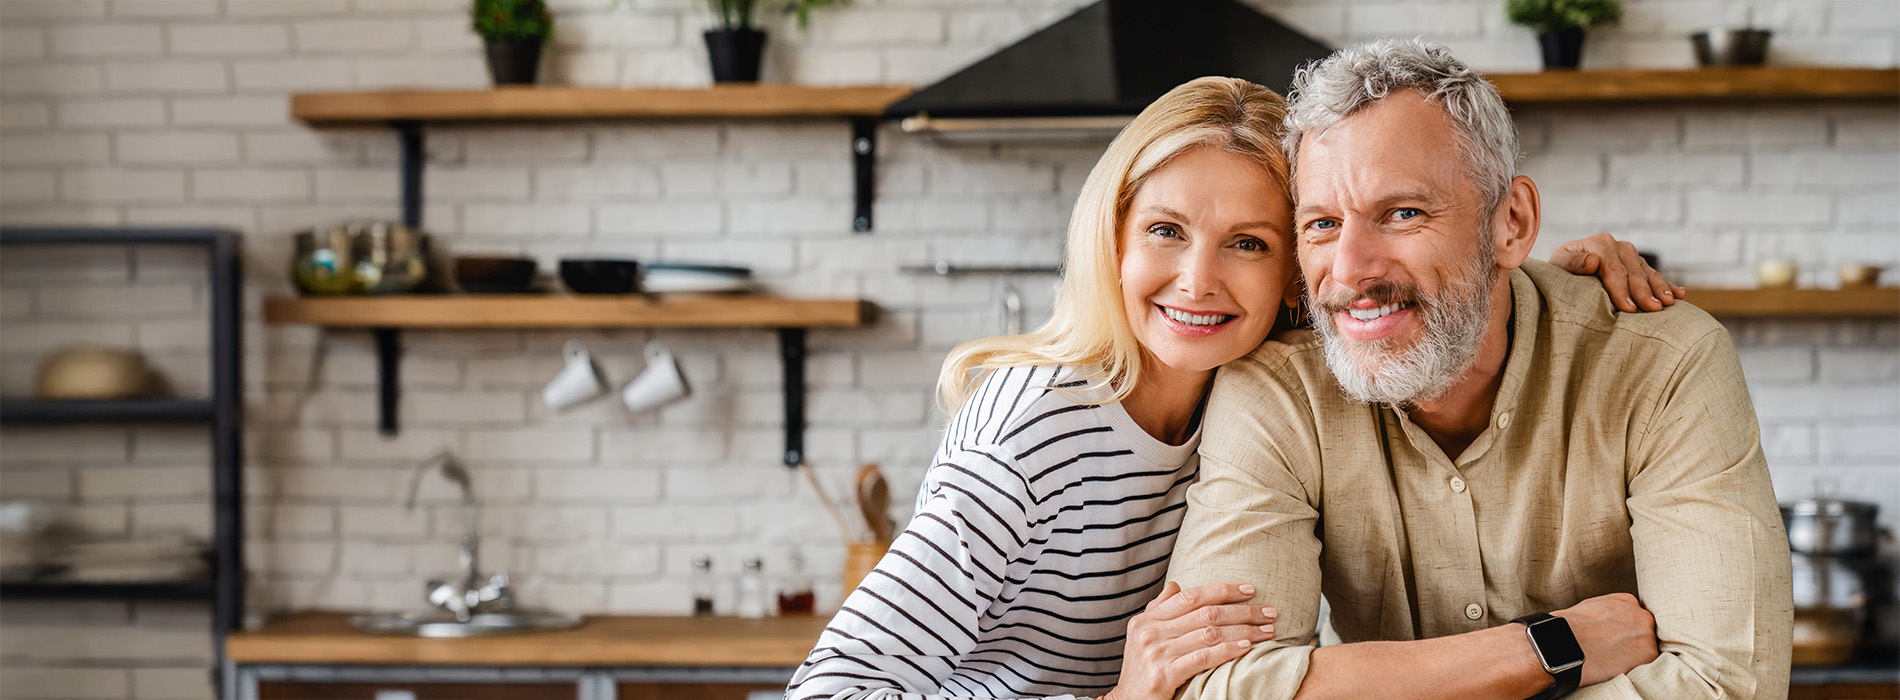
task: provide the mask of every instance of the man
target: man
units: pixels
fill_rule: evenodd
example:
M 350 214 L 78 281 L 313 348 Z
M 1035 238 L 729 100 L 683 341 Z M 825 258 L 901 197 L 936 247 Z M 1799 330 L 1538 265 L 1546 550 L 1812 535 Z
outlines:
M 1297 78 L 1285 141 L 1294 169 L 1296 243 L 1315 331 L 1271 342 L 1220 371 L 1207 408 L 1200 474 L 1177 545 L 1170 578 L 1186 585 L 1236 580 L 1257 585 L 1255 601 L 1279 607 L 1278 639 L 1189 683 L 1187 699 L 1366 698 L 1783 698 L 1787 687 L 1791 626 L 1790 559 L 1739 365 L 1725 330 L 1705 313 L 1682 304 L 1661 313 L 1618 315 L 1591 280 L 1526 260 L 1538 231 L 1539 201 L 1534 183 L 1514 173 L 1518 142 L 1497 91 L 1441 46 L 1388 40 L 1341 51 Z M 1322 590 L 1344 645 L 1310 648 Z

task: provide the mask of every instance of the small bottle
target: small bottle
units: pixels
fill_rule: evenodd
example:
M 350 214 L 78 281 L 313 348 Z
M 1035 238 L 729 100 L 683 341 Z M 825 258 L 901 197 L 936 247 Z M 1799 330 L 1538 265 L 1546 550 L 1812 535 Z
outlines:
M 771 608 L 767 599 L 767 590 L 763 575 L 761 560 L 756 555 L 747 557 L 744 562 L 744 569 L 739 581 L 737 615 L 742 618 L 764 618 L 770 614 Z
M 810 582 L 802 570 L 802 557 L 795 549 L 790 556 L 791 573 L 787 576 L 777 595 L 778 615 L 809 615 L 814 612 L 815 598 Z
M 714 616 L 714 582 L 711 569 L 712 563 L 709 555 L 701 554 L 696 556 L 693 561 L 692 585 L 693 597 L 693 616 Z

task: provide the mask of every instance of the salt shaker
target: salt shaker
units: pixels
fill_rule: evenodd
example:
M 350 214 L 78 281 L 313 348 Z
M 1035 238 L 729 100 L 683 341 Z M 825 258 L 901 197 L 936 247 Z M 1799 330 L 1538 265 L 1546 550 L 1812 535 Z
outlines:
M 715 583 L 712 576 L 710 556 L 701 554 L 694 557 L 692 565 L 693 616 L 714 616 Z
M 762 561 L 754 554 L 744 559 L 744 569 L 739 582 L 737 615 L 742 618 L 764 618 L 770 614 L 771 606 L 767 598 L 767 589 L 762 570 Z

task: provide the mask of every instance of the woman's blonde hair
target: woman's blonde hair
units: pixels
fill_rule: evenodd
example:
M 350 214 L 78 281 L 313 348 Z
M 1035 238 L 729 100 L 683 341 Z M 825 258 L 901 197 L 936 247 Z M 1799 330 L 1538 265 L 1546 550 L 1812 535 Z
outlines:
M 1144 350 L 1135 337 L 1124 310 L 1120 286 L 1120 228 L 1134 194 L 1152 173 L 1183 153 L 1204 146 L 1256 160 L 1281 187 L 1263 195 L 1286 198 L 1289 167 L 1279 142 L 1286 111 L 1285 99 L 1265 87 L 1235 78 L 1203 77 L 1174 88 L 1143 110 L 1112 142 L 1083 185 L 1069 223 L 1062 285 L 1047 324 L 1028 334 L 977 339 L 958 346 L 948 356 L 938 382 L 938 392 L 950 414 L 955 412 L 991 370 L 1011 366 L 1058 365 L 1077 369 L 1092 387 L 1107 387 L 1112 402 L 1124 399 L 1138 382 Z

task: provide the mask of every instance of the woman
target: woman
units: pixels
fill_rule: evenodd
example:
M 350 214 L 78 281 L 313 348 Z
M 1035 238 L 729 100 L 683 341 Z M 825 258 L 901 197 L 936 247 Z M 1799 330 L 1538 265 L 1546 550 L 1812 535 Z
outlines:
M 871 575 L 852 593 L 788 688 L 787 700 L 852 700 L 896 694 L 968 697 L 1104 697 L 1114 700 L 1168 700 L 1183 682 L 1273 637 L 1274 609 L 1248 604 L 1252 586 L 1222 583 L 1183 591 L 1162 581 L 1196 465 L 1199 412 L 1215 368 L 1252 350 L 1268 336 L 1283 305 L 1297 305 L 1299 288 L 1292 245 L 1287 163 L 1276 140 L 1286 103 L 1269 90 L 1234 78 L 1203 78 L 1178 87 L 1147 108 L 1115 139 L 1082 188 L 1070 223 L 1064 287 L 1050 321 L 1033 334 L 967 342 L 948 357 L 938 388 L 956 411 L 920 493 L 915 517 Z M 1596 260 L 1634 261 L 1633 249 L 1602 235 L 1566 247 L 1572 271 L 1597 268 Z M 1654 276 L 1635 286 L 1654 289 L 1644 305 L 1660 308 L 1682 292 Z M 1620 301 L 1625 283 L 1618 267 L 1605 281 Z

